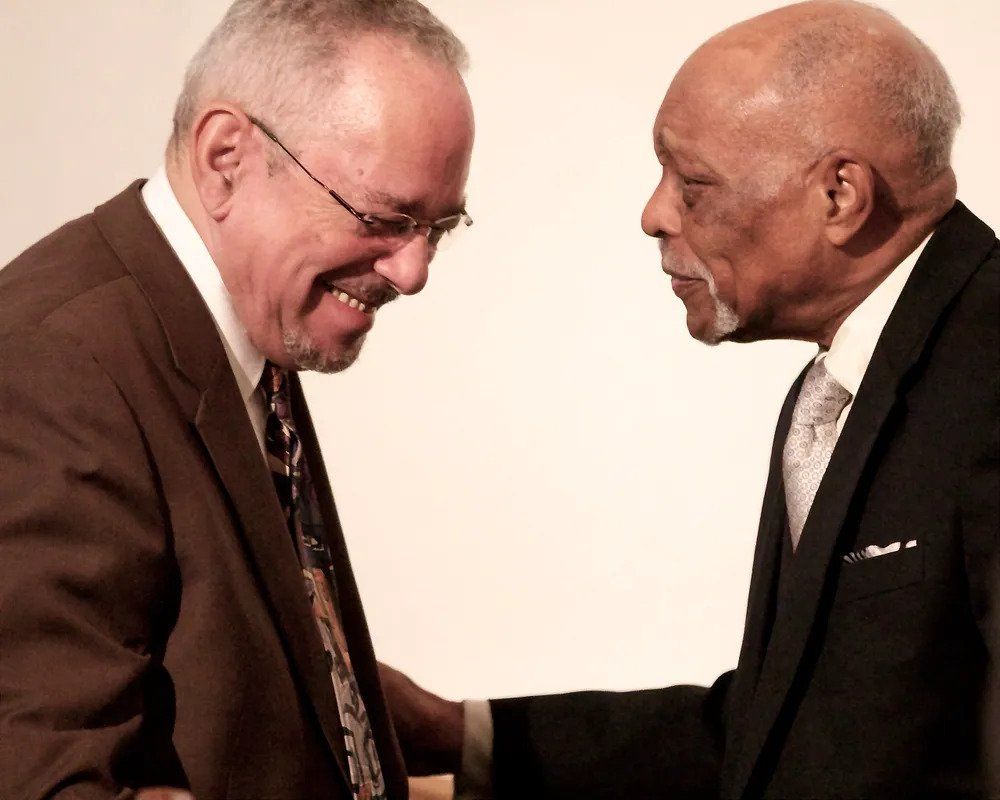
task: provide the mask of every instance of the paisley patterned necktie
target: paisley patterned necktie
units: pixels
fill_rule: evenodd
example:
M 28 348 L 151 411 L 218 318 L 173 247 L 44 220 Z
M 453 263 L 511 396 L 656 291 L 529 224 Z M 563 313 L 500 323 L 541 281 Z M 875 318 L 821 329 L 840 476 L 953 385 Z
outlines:
M 296 547 L 308 595 L 326 654 L 344 736 L 353 792 L 356 800 L 385 800 L 386 790 L 373 735 L 367 714 L 353 670 L 336 599 L 336 583 L 325 527 L 319 511 L 316 493 L 303 450 L 292 416 L 287 373 L 268 361 L 260 384 L 268 413 L 266 424 L 266 445 L 267 457 L 283 512 Z
M 853 396 L 829 374 L 821 359 L 812 366 L 806 376 L 794 409 L 790 428 L 783 450 L 783 472 L 788 520 L 793 549 L 797 547 L 804 526 L 817 491 L 833 452 L 838 436 L 836 421 Z

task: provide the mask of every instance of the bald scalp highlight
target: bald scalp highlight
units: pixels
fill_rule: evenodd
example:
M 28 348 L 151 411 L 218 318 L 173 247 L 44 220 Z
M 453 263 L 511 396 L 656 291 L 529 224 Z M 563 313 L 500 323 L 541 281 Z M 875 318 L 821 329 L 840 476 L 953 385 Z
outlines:
M 907 147 L 910 171 L 922 182 L 929 183 L 950 167 L 953 144 L 962 116 L 958 97 L 944 67 L 930 48 L 890 13 L 874 5 L 853 0 L 822 0 L 789 7 L 796 16 L 789 20 L 788 32 L 779 44 L 775 57 L 774 87 L 794 113 L 810 146 L 817 151 L 850 143 L 831 140 L 827 120 L 848 108 L 869 129 L 860 132 L 867 138 L 879 130 L 883 136 L 895 134 Z
M 176 155 L 199 114 L 210 101 L 230 102 L 264 119 L 281 119 L 282 130 L 301 136 L 330 121 L 335 90 L 342 77 L 342 62 L 352 42 L 367 34 L 391 36 L 413 52 L 443 64 L 462 74 L 468 67 L 468 52 L 454 33 L 418 0 L 236 0 L 192 59 L 186 71 L 183 88 L 176 104 L 169 152 Z

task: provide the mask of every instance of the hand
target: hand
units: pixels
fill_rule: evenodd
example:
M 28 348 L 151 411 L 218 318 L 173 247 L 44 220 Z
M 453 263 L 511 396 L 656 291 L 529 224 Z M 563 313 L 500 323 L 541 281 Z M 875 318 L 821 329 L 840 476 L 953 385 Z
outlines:
M 464 711 L 461 703 L 446 700 L 423 689 L 402 673 L 387 665 L 379 663 L 382 687 L 386 695 L 390 714 L 399 739 L 409 775 L 457 774 L 461 765 L 464 728 Z
M 195 800 L 194 796 L 185 790 L 163 787 L 152 788 L 144 789 L 138 792 L 136 800 Z

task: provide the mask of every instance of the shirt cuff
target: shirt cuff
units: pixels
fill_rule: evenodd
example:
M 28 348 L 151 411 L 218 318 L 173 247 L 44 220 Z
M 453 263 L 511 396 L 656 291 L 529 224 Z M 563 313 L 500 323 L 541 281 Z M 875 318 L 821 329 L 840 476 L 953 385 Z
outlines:
M 489 702 L 485 700 L 465 700 L 463 704 L 464 716 L 464 732 L 461 769 L 455 780 L 455 800 L 493 800 L 493 720 Z

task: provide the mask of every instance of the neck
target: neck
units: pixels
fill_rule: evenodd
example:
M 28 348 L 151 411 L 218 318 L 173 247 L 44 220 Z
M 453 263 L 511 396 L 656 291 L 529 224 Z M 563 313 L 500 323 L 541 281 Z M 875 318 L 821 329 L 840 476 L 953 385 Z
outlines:
M 205 244 L 212 258 L 218 263 L 217 255 L 209 219 L 200 200 L 197 190 L 191 177 L 186 154 L 172 149 L 167 152 L 165 160 L 165 171 L 170 186 L 182 209 Z

